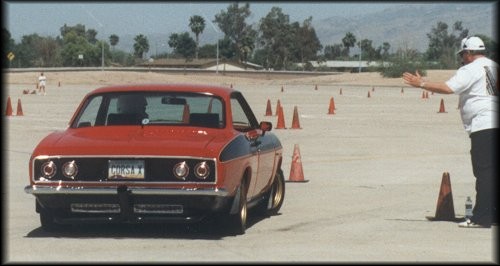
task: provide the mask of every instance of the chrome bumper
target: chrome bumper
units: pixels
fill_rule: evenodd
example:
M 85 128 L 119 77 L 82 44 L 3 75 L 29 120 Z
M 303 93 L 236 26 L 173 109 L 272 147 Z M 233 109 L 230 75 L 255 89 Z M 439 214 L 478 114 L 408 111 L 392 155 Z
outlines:
M 91 194 L 108 195 L 118 195 L 121 189 L 126 189 L 129 193 L 137 195 L 156 195 L 160 196 L 165 195 L 187 195 L 210 196 L 220 196 L 224 197 L 229 195 L 228 191 L 224 189 L 194 189 L 174 188 L 176 189 L 168 188 L 154 188 L 132 187 L 106 187 L 98 188 L 76 187 L 49 187 L 45 186 L 29 185 L 24 188 L 25 193 L 36 195 L 60 195 L 64 194 L 81 195 Z

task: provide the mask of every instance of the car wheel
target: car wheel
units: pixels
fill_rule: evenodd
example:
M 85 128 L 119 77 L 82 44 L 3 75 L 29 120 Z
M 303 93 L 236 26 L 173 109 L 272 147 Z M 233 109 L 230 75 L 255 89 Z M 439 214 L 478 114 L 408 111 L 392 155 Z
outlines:
M 233 233 L 238 234 L 244 234 L 246 229 L 247 219 L 247 204 L 246 199 L 247 189 L 245 181 L 243 180 L 236 194 L 235 200 L 237 205 L 237 211 L 234 213 L 230 213 L 229 220 L 229 228 Z
M 285 191 L 285 181 L 283 173 L 280 168 L 276 173 L 274 180 L 269 190 L 260 204 L 259 208 L 259 212 L 263 215 L 267 216 L 276 215 L 280 209 L 284 201 Z

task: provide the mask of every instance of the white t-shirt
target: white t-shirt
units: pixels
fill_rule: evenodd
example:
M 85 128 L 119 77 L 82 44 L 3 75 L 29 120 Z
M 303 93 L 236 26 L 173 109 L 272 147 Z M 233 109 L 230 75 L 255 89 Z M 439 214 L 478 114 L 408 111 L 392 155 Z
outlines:
M 454 93 L 459 95 L 459 104 L 463 125 L 468 134 L 482 130 L 494 128 L 498 128 L 497 118 L 498 112 L 498 89 L 497 85 L 498 71 L 498 64 L 495 62 L 485 57 L 480 57 L 472 62 L 459 68 L 455 75 L 446 82 L 447 86 L 454 91 Z
M 46 81 L 46 77 L 44 76 L 39 76 L 39 85 L 41 86 L 45 86 Z

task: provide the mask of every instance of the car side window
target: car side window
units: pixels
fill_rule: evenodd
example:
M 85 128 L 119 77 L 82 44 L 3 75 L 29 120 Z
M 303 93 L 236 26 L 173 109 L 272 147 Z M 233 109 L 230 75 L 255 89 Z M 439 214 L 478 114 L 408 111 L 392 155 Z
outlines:
M 78 121 L 77 127 L 80 127 L 95 126 L 96 121 L 99 108 L 100 108 L 103 98 L 102 96 L 99 96 L 92 98 L 85 108 L 85 109 L 79 118 Z
M 231 100 L 232 118 L 233 124 L 233 128 L 238 129 L 236 130 L 244 131 L 248 128 L 250 127 L 250 123 L 239 103 L 236 99 L 232 98 Z
M 119 111 L 118 112 L 117 98 L 113 97 L 114 98 L 110 98 L 109 103 L 108 109 L 108 113 L 118 113 Z
M 245 132 L 258 127 L 257 121 L 254 116 L 247 103 L 244 99 L 241 94 L 233 94 L 231 97 L 231 102 L 232 118 L 233 128 L 239 131 Z

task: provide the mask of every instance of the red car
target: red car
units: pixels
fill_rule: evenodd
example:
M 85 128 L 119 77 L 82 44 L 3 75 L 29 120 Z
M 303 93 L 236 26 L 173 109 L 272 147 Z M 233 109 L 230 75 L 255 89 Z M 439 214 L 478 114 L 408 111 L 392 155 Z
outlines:
M 29 163 L 30 185 L 25 187 L 25 192 L 36 196 L 36 210 L 39 214 L 42 228 L 46 230 L 56 230 L 64 223 L 91 222 L 145 223 L 150 222 L 195 222 L 215 213 L 235 234 L 243 234 L 246 228 L 247 210 L 254 207 L 262 214 L 270 216 L 277 213 L 283 204 L 285 192 L 285 182 L 281 168 L 282 160 L 282 145 L 276 136 L 270 132 L 273 125 L 269 122 L 258 122 L 248 103 L 239 91 L 222 87 L 197 85 L 161 84 L 146 84 L 103 87 L 95 90 L 86 95 L 73 116 L 66 130 L 51 133 L 40 142 L 34 150 Z

